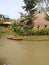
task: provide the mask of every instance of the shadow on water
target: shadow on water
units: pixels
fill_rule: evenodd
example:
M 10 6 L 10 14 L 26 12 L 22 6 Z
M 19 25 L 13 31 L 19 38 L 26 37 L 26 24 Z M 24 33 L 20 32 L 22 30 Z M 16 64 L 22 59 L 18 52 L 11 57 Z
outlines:
M 4 59 L 4 57 L 8 59 L 11 64 L 12 65 L 49 65 L 49 41 L 15 41 L 4 38 L 3 38 L 1 39 L 0 40 L 0 57 L 1 55 Z

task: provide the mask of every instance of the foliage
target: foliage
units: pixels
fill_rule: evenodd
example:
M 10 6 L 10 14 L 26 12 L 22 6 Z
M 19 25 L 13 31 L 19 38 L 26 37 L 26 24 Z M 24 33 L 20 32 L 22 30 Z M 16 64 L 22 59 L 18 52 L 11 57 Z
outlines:
M 16 32 L 17 24 L 15 21 L 12 26 L 12 30 L 15 32 Z
M 44 0 L 35 0 L 36 3 L 38 3 Z
M 25 6 L 22 7 L 26 10 L 24 11 L 26 11 L 30 13 L 31 13 L 31 9 L 34 8 L 35 4 L 34 0 L 24 0 Z
M 29 41 L 49 41 L 49 35 L 40 35 L 42 36 L 38 35 L 40 36 L 36 35 L 37 36 L 34 35 L 32 36 L 21 36 L 22 39 Z
M 12 27 L 13 31 L 16 32 L 17 35 L 23 35 L 23 30 L 20 28 L 19 27 L 17 24 L 18 23 L 14 23 Z
M 3 33 L 3 28 L 4 27 L 0 26 L 0 39 L 2 37 Z
M 34 30 L 27 30 L 27 31 L 25 31 L 25 33 L 24 32 L 25 36 L 31 36 L 34 35 Z M 26 34 L 25 34 L 26 33 Z
M 41 29 L 37 29 L 35 32 L 35 35 L 49 35 L 49 28 L 45 28 Z
M 27 11 L 28 14 L 25 19 L 28 20 L 29 20 L 30 23 L 28 24 L 33 25 L 34 28 L 33 18 L 36 16 L 34 15 L 36 10 L 34 9 L 33 11 L 32 8 L 34 8 L 36 4 L 35 1 L 36 0 L 24 0 L 25 6 L 23 6 L 23 10 L 24 8 L 26 12 Z
M 48 20 L 49 20 L 49 15 L 48 17 L 47 13 L 45 19 Z
M 4 15 L 0 14 L 0 22 L 4 21 L 3 20 L 3 16 Z
M 0 26 L 0 37 L 1 39 L 4 35 L 11 34 L 12 34 L 12 28 L 6 28 L 2 26 Z
M 22 13 L 19 14 L 21 14 L 21 18 L 25 20 L 18 25 L 21 25 L 22 27 L 27 26 L 31 28 L 30 29 L 34 27 L 34 24 L 32 19 L 32 15 L 30 14 L 31 15 L 26 15 Z M 35 19 L 35 18 L 34 17 L 34 19 Z M 27 24 L 28 25 L 26 25 L 26 24 Z
M 16 19 L 10 19 L 11 22 L 16 22 Z
M 23 12 L 18 12 L 20 13 L 20 17 L 24 19 L 26 18 L 27 14 L 21 13 Z
M 25 30 L 20 28 L 16 28 L 16 31 L 15 31 L 17 35 L 17 33 L 21 36 L 27 36 L 32 35 L 30 36 L 35 35 L 49 35 L 49 28 L 38 29 L 34 30 L 36 29 L 32 29 L 26 28 Z
M 15 35 L 30 35 L 31 31 L 33 27 L 32 23 L 30 26 L 30 24 L 28 25 L 23 22 L 24 23 L 16 24 L 18 23 L 14 23 L 12 26 L 12 29 L 15 33 Z M 30 21 L 30 23 L 31 23 L 31 22 Z
M 39 29 L 40 28 L 36 29 L 34 29 L 30 26 L 32 25 L 27 25 L 23 24 L 22 28 L 21 26 L 19 27 L 20 26 L 16 23 L 14 23 L 13 26 L 13 28 L 12 28 L 16 35 L 24 36 L 28 36 L 32 35 L 30 36 L 35 35 L 49 35 L 49 28 L 45 28 Z
M 42 1 L 43 0 L 24 0 L 25 6 L 22 7 L 26 10 L 24 11 L 26 11 L 30 13 L 33 13 L 35 10 L 32 11 L 32 8 L 34 8 L 36 4 Z

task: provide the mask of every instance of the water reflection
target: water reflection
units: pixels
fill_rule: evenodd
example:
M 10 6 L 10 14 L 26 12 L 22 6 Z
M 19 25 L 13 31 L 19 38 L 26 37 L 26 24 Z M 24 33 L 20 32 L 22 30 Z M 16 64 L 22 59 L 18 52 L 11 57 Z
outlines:
M 2 45 L 1 47 L 0 45 L 0 56 L 1 54 L 3 58 L 4 57 L 8 59 L 11 64 L 12 65 L 49 65 L 49 41 L 41 41 L 43 42 L 39 41 L 14 41 L 6 39 L 3 40 L 2 38 L 3 41 L 1 41 Z

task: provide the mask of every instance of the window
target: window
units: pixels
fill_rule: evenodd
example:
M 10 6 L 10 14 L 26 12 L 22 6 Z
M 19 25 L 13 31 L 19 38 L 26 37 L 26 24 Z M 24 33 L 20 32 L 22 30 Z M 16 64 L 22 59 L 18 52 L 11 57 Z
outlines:
M 36 27 L 39 28 L 41 26 L 39 25 Z
M 47 25 L 45 25 L 45 28 L 47 28 Z

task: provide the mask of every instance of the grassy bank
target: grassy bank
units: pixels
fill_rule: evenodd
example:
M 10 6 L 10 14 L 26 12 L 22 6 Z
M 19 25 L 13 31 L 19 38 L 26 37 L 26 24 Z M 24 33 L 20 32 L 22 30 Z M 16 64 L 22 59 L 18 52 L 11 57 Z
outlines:
M 16 36 L 16 38 L 21 38 L 26 41 L 49 41 L 49 35 L 38 35 L 26 36 L 21 36 L 14 32 L 13 33 L 12 35 Z
M 21 38 L 26 41 L 49 41 L 49 35 L 38 35 L 26 36 L 21 36 L 14 32 L 13 33 L 12 35 L 16 36 L 16 38 Z
M 21 36 L 17 33 L 16 32 L 13 32 L 13 30 L 11 28 L 2 28 L 2 30 L 1 31 L 2 33 L 0 33 L 1 36 L 0 37 L 2 37 L 2 35 L 5 36 L 13 35 L 16 36 L 16 38 L 22 38 L 23 40 L 26 40 L 26 41 L 49 41 L 49 35 L 32 35 L 32 36 Z M 3 34 L 1 35 L 1 34 Z
M 49 41 L 49 34 L 48 36 L 44 35 L 46 36 L 18 36 L 24 40 L 29 41 Z

